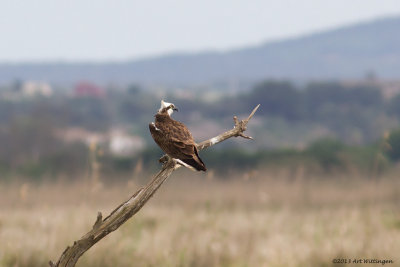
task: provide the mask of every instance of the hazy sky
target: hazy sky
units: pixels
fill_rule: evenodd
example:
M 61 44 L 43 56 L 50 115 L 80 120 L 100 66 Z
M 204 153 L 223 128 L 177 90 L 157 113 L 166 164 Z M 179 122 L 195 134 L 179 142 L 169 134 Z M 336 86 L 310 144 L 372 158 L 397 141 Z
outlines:
M 264 1 L 206 0 L 199 1 L 179 0 L 149 0 L 145 1 L 127 0 L 29 0 L 25 1 L 5 0 L 0 3 L 0 62 L 41 61 L 66 60 L 93 61 L 126 60 L 180 51 L 224 50 L 258 44 L 270 40 L 300 35 L 361 21 L 392 15 L 400 14 L 400 2 L 396 0 L 296 0 Z

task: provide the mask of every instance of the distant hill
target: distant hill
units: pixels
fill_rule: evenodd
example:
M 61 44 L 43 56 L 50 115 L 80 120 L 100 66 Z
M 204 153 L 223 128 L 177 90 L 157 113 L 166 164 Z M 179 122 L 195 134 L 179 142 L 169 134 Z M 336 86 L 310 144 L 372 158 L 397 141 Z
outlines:
M 298 80 L 359 78 L 364 76 L 366 72 L 373 71 L 381 78 L 400 78 L 400 17 L 391 17 L 296 38 L 266 43 L 262 45 L 243 49 L 239 49 L 223 53 L 215 52 L 209 52 L 194 54 L 174 54 L 141 60 L 118 63 L 101 63 L 97 64 L 85 63 L 8 64 L 0 64 L 0 83 L 9 82 L 17 79 L 44 80 L 54 83 L 74 83 L 79 80 L 89 80 L 100 83 L 118 82 L 123 84 L 132 83 L 181 85 L 229 81 L 255 81 L 268 78 L 286 78 Z

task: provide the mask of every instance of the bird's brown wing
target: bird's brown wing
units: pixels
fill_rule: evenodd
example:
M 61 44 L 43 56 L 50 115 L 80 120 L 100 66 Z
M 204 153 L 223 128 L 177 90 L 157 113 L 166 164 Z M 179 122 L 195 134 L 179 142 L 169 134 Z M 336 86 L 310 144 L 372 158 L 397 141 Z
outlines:
M 191 134 L 185 125 L 172 119 L 167 123 L 162 124 L 158 123 L 149 125 L 150 131 L 155 142 L 159 145 L 162 150 L 172 157 L 181 160 L 187 164 L 199 170 L 206 170 L 205 165 L 199 157 L 196 145 Z
M 192 140 L 187 143 L 183 142 L 174 138 L 172 138 L 170 142 L 169 148 L 172 150 L 170 154 L 173 157 L 181 160 L 185 163 L 191 166 L 197 170 L 201 171 L 199 170 L 206 171 L 206 169 L 205 165 L 201 159 L 198 154 L 198 151 L 196 145 L 193 140 Z
M 149 127 L 151 134 L 155 142 L 159 145 L 162 150 L 171 156 L 175 158 L 181 159 L 186 158 L 191 158 L 194 151 L 193 148 L 193 140 L 189 138 L 181 138 L 184 140 L 179 140 L 179 135 L 176 131 L 172 133 L 169 129 L 165 129 L 162 124 L 157 127 L 154 123 L 150 123 Z
M 168 140 L 169 146 L 171 149 L 172 154 L 176 156 L 176 158 L 181 159 L 189 158 L 193 157 L 194 151 L 194 150 L 196 147 L 195 143 L 193 142 L 187 142 L 180 140 L 174 139 L 176 138 L 172 138 Z
M 158 145 L 164 150 L 161 146 L 165 141 L 165 137 L 160 129 L 156 127 L 154 123 L 150 123 L 149 125 L 149 129 L 153 139 L 157 144 Z

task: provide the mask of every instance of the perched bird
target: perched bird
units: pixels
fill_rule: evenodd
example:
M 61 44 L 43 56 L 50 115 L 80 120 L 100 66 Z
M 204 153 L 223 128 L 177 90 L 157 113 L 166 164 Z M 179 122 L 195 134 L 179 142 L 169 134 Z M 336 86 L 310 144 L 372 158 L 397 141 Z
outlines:
M 165 153 L 176 160 L 179 163 L 186 167 L 200 171 L 206 171 L 205 165 L 198 155 L 198 150 L 191 134 L 184 124 L 171 118 L 171 114 L 177 109 L 174 104 L 162 101 L 160 109 L 155 115 L 155 122 L 149 123 L 149 129 L 154 140 Z

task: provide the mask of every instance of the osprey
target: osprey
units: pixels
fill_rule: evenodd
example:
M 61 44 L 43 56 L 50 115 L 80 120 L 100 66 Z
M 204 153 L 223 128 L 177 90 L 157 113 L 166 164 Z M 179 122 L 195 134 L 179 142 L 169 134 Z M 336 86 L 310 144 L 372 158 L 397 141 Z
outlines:
M 149 124 L 149 129 L 154 140 L 163 151 L 171 157 L 175 159 L 184 166 L 199 171 L 206 171 L 205 165 L 198 155 L 198 150 L 191 134 L 184 124 L 175 120 L 170 117 L 174 110 L 178 111 L 174 104 L 162 101 L 160 109 L 155 115 L 155 123 L 153 122 Z

